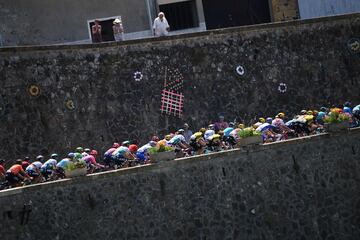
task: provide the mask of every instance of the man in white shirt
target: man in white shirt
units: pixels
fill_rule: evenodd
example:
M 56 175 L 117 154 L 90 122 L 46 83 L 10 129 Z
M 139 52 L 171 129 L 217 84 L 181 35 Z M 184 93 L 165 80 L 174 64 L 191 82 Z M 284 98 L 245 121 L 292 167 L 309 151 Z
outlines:
M 163 36 L 167 36 L 170 29 L 170 27 L 165 17 L 163 12 L 160 12 L 158 15 L 158 16 L 154 21 L 153 27 L 154 35 L 158 37 Z

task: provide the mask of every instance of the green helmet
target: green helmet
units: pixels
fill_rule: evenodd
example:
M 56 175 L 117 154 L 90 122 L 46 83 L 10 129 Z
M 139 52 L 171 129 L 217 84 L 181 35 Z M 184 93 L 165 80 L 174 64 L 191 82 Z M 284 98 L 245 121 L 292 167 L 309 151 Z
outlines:
M 79 153 L 83 152 L 83 148 L 81 147 L 77 147 L 76 150 L 76 152 L 80 152 Z

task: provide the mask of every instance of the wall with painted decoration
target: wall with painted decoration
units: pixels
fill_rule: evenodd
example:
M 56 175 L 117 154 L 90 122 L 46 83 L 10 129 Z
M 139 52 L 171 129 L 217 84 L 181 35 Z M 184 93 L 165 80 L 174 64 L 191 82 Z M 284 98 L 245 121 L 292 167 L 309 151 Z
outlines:
M 63 153 L 78 146 L 91 147 L 103 151 L 115 141 L 134 140 L 144 143 L 154 134 L 162 135 L 181 127 L 184 122 L 188 122 L 194 131 L 217 119 L 220 114 L 225 115 L 225 120 L 249 123 L 260 117 L 274 116 L 278 111 L 285 111 L 289 117 L 305 108 L 317 108 L 342 103 L 349 100 L 359 104 L 360 48 L 360 14 L 319 19 L 272 24 L 263 26 L 251 26 L 155 39 L 138 40 L 129 42 L 91 45 L 7 48 L 0 50 L 0 73 L 2 84 L 0 91 L 0 151 L 2 156 L 10 159 L 27 155 L 48 154 L 55 152 Z

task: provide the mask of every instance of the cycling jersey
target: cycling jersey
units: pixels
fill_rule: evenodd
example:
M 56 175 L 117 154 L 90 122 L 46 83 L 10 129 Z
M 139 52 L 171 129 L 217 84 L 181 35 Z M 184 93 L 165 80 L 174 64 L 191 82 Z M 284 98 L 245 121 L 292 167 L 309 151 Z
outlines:
M 50 159 L 48 160 L 42 165 L 41 169 L 44 170 L 54 169 L 55 168 L 57 164 L 57 160 L 54 159 Z
M 12 175 L 17 175 L 21 172 L 24 172 L 24 170 L 21 165 L 17 164 L 13 165 L 7 172 L 14 174 Z
M 215 134 L 215 131 L 210 129 L 206 131 L 204 135 L 204 138 L 207 140 L 209 140 L 209 137 Z
M 235 129 L 231 127 L 229 127 L 225 129 L 224 132 L 224 136 L 226 137 L 230 136 L 230 133 Z
M 67 158 L 64 159 L 63 159 L 58 163 L 57 163 L 56 167 L 59 168 L 61 168 L 65 170 L 67 169 L 71 162 L 71 160 Z
M 171 145 L 176 145 L 180 143 L 181 142 L 185 142 L 185 137 L 183 135 L 179 134 L 177 135 L 176 135 L 171 139 L 170 140 L 168 143 Z

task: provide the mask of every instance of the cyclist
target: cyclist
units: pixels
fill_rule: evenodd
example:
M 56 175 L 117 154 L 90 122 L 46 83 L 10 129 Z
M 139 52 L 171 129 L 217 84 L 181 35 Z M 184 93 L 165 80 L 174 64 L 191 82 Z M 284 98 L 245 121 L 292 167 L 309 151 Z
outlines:
M 150 160 L 148 150 L 151 148 L 156 147 L 157 143 L 158 142 L 152 141 L 149 142 L 138 149 L 136 153 L 136 156 L 139 161 L 139 163 L 143 164 L 148 162 Z
M 56 166 L 56 171 L 57 175 L 61 178 L 65 178 L 65 171 L 68 170 L 69 166 L 73 164 L 73 161 L 75 157 L 75 153 L 71 153 L 73 152 L 69 153 L 67 157 L 58 162 Z
M 113 143 L 112 147 L 105 152 L 104 155 L 104 159 L 103 157 L 105 165 L 106 166 L 111 166 L 114 160 L 113 153 L 116 149 L 120 147 L 120 144 L 115 142 L 116 143 Z
M 112 156 L 114 160 L 115 165 L 115 169 L 122 167 L 126 167 L 130 165 L 130 161 L 136 160 L 135 159 L 134 153 L 135 154 L 137 150 L 137 146 L 135 145 L 129 145 L 129 147 L 123 146 L 121 146 L 115 150 L 112 154 Z M 131 149 L 130 151 L 130 146 L 132 146 Z
M 26 172 L 31 178 L 32 176 L 32 182 L 34 183 L 38 183 L 43 182 L 43 178 L 41 174 L 40 170 L 42 166 L 42 163 L 39 161 L 35 161 L 26 168 Z
M 87 169 L 87 173 L 92 173 L 97 169 L 101 169 L 105 168 L 105 166 L 101 164 L 97 163 L 96 158 L 96 157 L 98 154 L 99 153 L 95 150 L 91 150 L 89 155 L 86 156 L 81 159 L 84 161 L 85 161 Z
M 54 153 L 50 156 L 52 157 L 44 163 L 41 168 L 41 173 L 45 179 L 45 180 L 49 180 L 53 175 L 54 177 L 54 172 L 56 169 L 58 154 Z
M 204 153 L 206 146 L 206 142 L 204 138 L 203 137 L 203 133 L 201 132 L 195 132 L 190 138 L 190 146 L 191 146 L 193 151 L 198 155 Z
M 20 159 L 18 159 L 15 164 L 6 171 L 5 178 L 9 183 L 11 187 L 16 187 L 20 186 L 23 180 L 30 180 L 32 179 L 24 170 L 21 165 L 23 161 Z

